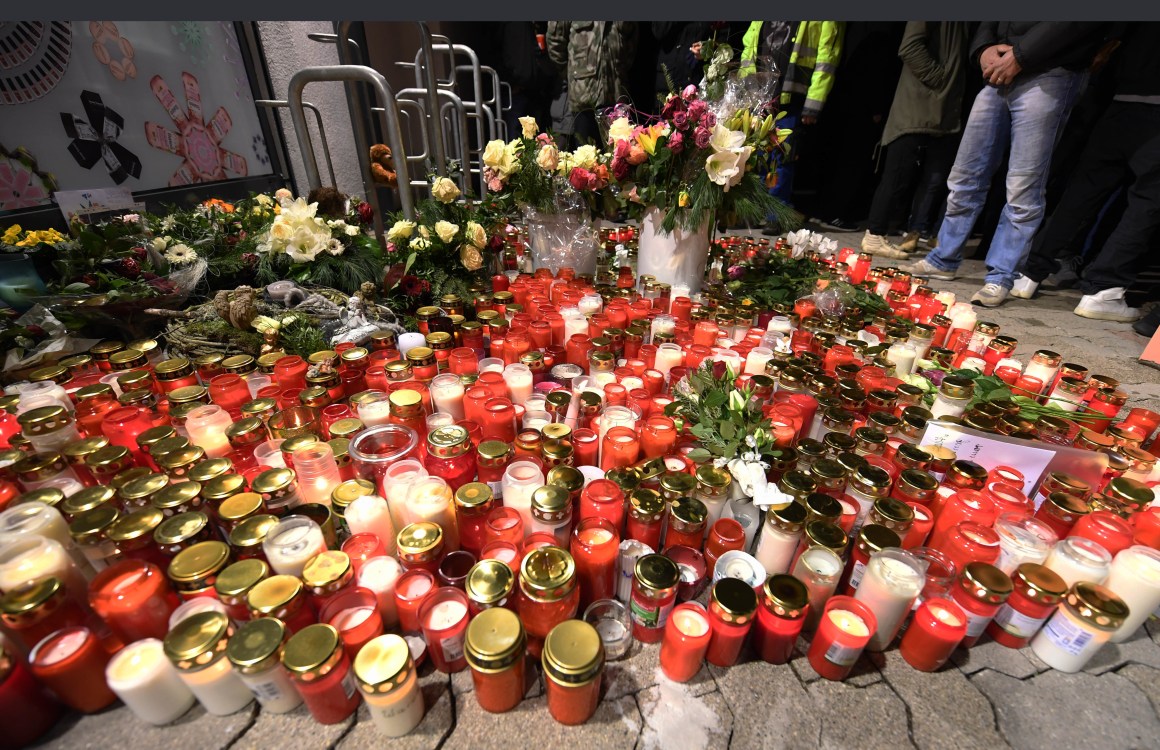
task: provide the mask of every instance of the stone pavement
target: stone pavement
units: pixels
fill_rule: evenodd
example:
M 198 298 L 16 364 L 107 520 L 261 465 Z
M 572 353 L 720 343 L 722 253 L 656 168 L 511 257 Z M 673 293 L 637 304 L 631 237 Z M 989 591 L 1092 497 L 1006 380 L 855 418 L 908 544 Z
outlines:
M 41 746 L 64 750 L 104 750 L 130 744 L 156 750 L 370 750 L 385 747 L 414 750 L 503 747 L 507 750 L 542 750 L 559 747 L 641 750 L 696 750 L 700 748 L 984 748 L 1057 749 L 1079 747 L 1133 748 L 1160 747 L 1160 621 L 1152 619 L 1132 641 L 1105 647 L 1083 672 L 1072 676 L 1051 670 L 1028 650 L 1010 650 L 986 638 L 968 652 L 960 650 L 943 670 L 932 675 L 911 670 L 894 648 L 882 655 L 863 656 L 847 683 L 833 683 L 818 677 L 804 658 L 804 640 L 789 665 L 773 666 L 744 655 L 742 663 L 727 669 L 706 666 L 689 684 L 672 684 L 659 671 L 659 647 L 635 644 L 628 658 L 607 664 L 604 701 L 591 721 L 577 728 L 558 725 L 548 714 L 537 668 L 525 701 L 509 714 L 491 715 L 478 708 L 467 671 L 448 677 L 425 667 L 422 682 L 429 713 L 412 735 L 392 741 L 378 736 L 364 709 L 356 718 L 330 728 L 316 724 L 302 707 L 288 715 L 266 715 L 252 708 L 229 717 L 211 717 L 197 707 L 173 727 L 149 728 L 119 706 L 93 716 L 68 718 Z M 1160 409 L 1160 373 L 1135 362 L 1146 342 L 1126 325 L 1086 320 L 1072 314 L 1078 292 L 1051 292 L 1034 301 L 1014 300 L 979 317 L 1001 324 L 1003 333 L 1018 338 L 1020 358 L 1039 348 L 1049 348 L 1100 373 L 1118 378 L 1135 403 Z M 961 281 L 933 283 L 967 299 L 982 283 L 983 263 L 967 261 Z M 855 248 L 861 235 L 833 235 Z

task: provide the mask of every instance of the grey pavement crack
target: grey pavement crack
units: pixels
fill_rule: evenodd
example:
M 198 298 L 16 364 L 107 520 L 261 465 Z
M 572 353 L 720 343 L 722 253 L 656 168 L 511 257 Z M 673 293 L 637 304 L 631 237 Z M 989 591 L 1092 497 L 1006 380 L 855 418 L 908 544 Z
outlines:
M 875 667 L 882 679 L 881 683 L 885 685 L 900 701 L 904 706 L 906 717 L 908 738 L 912 747 L 918 748 L 919 746 L 915 738 L 913 718 L 913 713 L 910 705 L 897 689 L 893 686 L 888 677 L 876 666 Z M 868 684 L 866 688 L 871 687 Z
M 239 731 L 233 739 L 221 748 L 221 750 L 229 750 L 243 738 L 255 725 L 258 719 L 260 713 L 260 709 L 256 701 L 250 707 L 250 715 L 248 723 Z
M 988 694 L 973 682 L 970 675 L 963 674 L 967 683 L 980 694 L 987 703 L 991 710 L 992 720 L 996 733 L 1010 746 L 1014 747 L 1007 737 L 999 720 L 997 707 L 994 702 Z M 974 674 L 981 674 L 987 671 L 995 671 L 985 667 Z
M 328 745 L 327 750 L 334 750 L 355 728 L 358 724 L 358 712 L 357 709 L 350 724 L 333 742 Z

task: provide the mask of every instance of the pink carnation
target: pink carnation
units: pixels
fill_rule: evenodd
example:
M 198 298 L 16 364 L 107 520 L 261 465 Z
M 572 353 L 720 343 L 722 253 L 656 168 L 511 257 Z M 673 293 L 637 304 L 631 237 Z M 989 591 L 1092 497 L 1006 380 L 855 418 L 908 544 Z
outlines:
M 546 133 L 541 133 L 535 138 L 536 142 L 542 145 L 546 145 L 552 143 L 552 137 Z

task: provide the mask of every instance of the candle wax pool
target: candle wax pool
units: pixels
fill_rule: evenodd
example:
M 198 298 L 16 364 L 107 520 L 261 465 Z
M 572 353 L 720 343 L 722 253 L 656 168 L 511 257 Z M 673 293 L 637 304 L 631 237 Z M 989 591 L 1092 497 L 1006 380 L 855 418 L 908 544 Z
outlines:
M 43 665 L 50 665 L 55 664 L 66 659 L 76 652 L 86 641 L 89 635 L 87 631 L 80 628 L 53 640 L 46 649 L 37 650 L 36 661 Z
M 865 621 L 855 613 L 846 610 L 834 609 L 827 613 L 827 617 L 843 632 L 856 637 L 868 637 L 870 633 Z
M 598 528 L 586 529 L 579 534 L 579 538 L 582 543 L 592 546 L 596 546 L 608 543 L 613 540 L 613 533 L 606 529 Z
M 700 637 L 709 631 L 709 622 L 699 613 L 683 610 L 673 614 L 674 625 L 684 636 L 694 638 Z
M 342 610 L 331 619 L 330 624 L 340 631 L 349 630 L 358 627 L 370 617 L 375 610 L 370 607 L 354 607 Z
M 454 626 L 464 618 L 467 612 L 466 606 L 461 602 L 452 600 L 438 603 L 431 609 L 425 625 L 432 630 L 445 630 Z

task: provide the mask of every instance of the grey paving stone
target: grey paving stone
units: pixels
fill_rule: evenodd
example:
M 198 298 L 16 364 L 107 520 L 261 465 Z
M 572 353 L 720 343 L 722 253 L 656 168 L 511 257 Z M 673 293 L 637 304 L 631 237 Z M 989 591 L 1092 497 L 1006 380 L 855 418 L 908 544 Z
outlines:
M 305 706 L 301 705 L 285 715 L 259 711 L 253 724 L 231 747 L 240 750 L 267 750 L 272 747 L 281 750 L 314 750 L 321 747 L 332 747 L 351 729 L 356 719 L 355 714 L 338 724 L 322 725 L 315 721 Z
M 1137 663 L 1160 669 L 1160 650 L 1146 632 L 1140 630 L 1130 639 L 1121 643 L 1106 643 L 1084 668 L 1085 672 L 1099 674 L 1116 669 L 1124 664 Z
M 818 746 L 823 717 L 817 711 L 814 700 L 801 684 L 791 667 L 784 665 L 772 665 L 756 661 L 739 665 L 729 669 L 710 668 L 722 696 L 727 702 L 735 717 L 731 747 L 738 750 L 768 746 L 772 738 L 776 738 L 775 746 L 785 750 L 809 750 Z
M 1005 748 L 1007 744 L 998 732 L 992 708 L 985 696 L 971 684 L 963 673 L 949 665 L 934 673 L 920 672 L 909 666 L 897 651 L 888 654 L 881 669 L 885 680 L 909 707 L 914 743 L 920 747 L 935 750 L 954 750 L 965 747 Z
M 727 703 L 718 691 L 695 696 L 689 686 L 662 679 L 657 685 L 637 694 L 636 699 L 642 717 L 643 727 L 637 746 L 637 750 L 675 750 L 679 748 L 703 748 L 707 750 L 723 750 L 728 747 L 734 724 L 734 717 Z
M 857 688 L 823 679 L 810 684 L 806 689 L 814 699 L 813 709 L 822 720 L 819 747 L 829 750 L 839 750 L 881 748 L 888 750 L 914 746 L 909 733 L 906 704 L 885 684 L 881 683 L 864 688 Z
M 1085 673 L 1067 674 L 1050 670 L 1023 682 L 988 670 L 971 677 L 972 684 L 986 694 L 995 708 L 1002 734 L 1014 747 L 1029 750 L 1083 747 L 1131 748 L 1156 747 L 1160 742 L 1160 724 L 1152 705 L 1131 680 L 1114 673 L 1097 676 Z
M 377 731 L 365 704 L 361 705 L 357 715 L 357 723 L 341 740 L 336 746 L 337 750 L 379 750 L 388 744 L 392 750 L 435 750 L 444 742 L 455 724 L 451 693 L 447 676 L 436 672 L 421 679 L 426 712 L 422 721 L 412 732 L 402 738 L 386 738 Z
M 951 658 L 951 662 L 967 674 L 973 674 L 984 669 L 990 669 L 1009 676 L 1022 679 L 1036 674 L 1041 670 L 1027 658 L 1027 654 L 1031 653 L 1029 649 L 1014 649 L 1008 648 L 986 637 L 970 649 L 957 649 Z
M 639 737 L 643 724 L 634 698 L 630 696 L 601 702 L 592 718 L 585 725 L 565 726 L 553 720 L 548 712 L 545 696 L 526 700 L 510 712 L 503 714 L 492 714 L 482 710 L 472 696 L 461 695 L 455 699 L 457 725 L 443 747 L 450 748 L 502 748 L 506 750 L 545 750 L 549 748 L 620 749 L 632 748 Z
M 1129 680 L 1135 684 L 1137 688 L 1147 696 L 1155 712 L 1160 716 L 1160 671 L 1151 667 L 1141 665 L 1131 664 L 1119 669 L 1116 674 Z
M 856 663 L 843 683 L 858 687 L 864 687 L 881 681 L 882 677 L 877 668 L 877 664 L 881 659 L 883 655 L 864 652 Z M 803 650 L 802 655 L 791 659 L 790 665 L 803 683 L 807 684 L 823 679 L 812 667 Z
M 637 693 L 657 685 L 664 678 L 659 661 L 660 644 L 644 644 L 635 641 L 628 654 L 619 660 L 606 662 L 605 671 L 605 699 L 614 699 Z M 686 685 L 693 695 L 699 695 L 717 689 L 707 669 L 704 666 Z M 744 652 L 742 658 L 747 658 Z
M 157 727 L 141 721 L 126 707 L 120 704 L 96 714 L 82 716 L 73 714 L 64 720 L 42 740 L 39 746 L 59 750 L 109 750 L 124 746 L 131 741 L 134 746 L 154 750 L 188 750 L 195 747 L 199 750 L 219 750 L 229 747 L 253 724 L 257 710 L 252 702 L 249 707 L 226 717 L 210 715 L 198 704 L 177 721 L 167 726 Z

